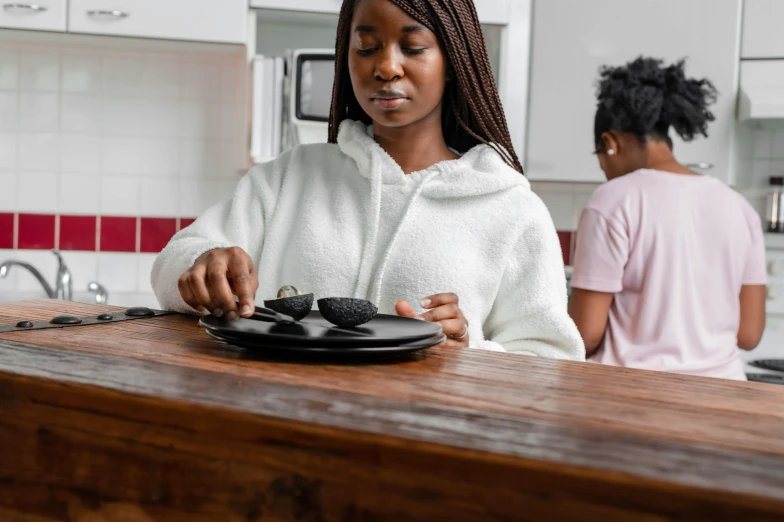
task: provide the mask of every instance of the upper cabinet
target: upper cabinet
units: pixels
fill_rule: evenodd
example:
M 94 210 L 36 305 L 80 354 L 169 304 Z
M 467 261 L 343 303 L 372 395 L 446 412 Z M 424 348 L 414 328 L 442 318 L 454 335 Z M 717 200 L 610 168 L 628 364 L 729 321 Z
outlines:
M 699 138 L 687 145 L 674 136 L 676 157 L 683 163 L 703 166 L 705 172 L 729 182 L 733 181 L 733 141 L 740 56 L 742 0 L 659 0 L 652 2 L 621 0 L 535 0 L 533 10 L 531 81 L 526 167 L 528 177 L 533 180 L 583 182 L 603 182 L 604 177 L 592 152 L 594 147 L 593 126 L 596 105 L 595 92 L 600 67 L 604 65 L 621 65 L 641 55 L 660 58 L 668 62 L 687 58 L 687 75 L 710 78 L 721 95 L 713 109 L 716 119 L 709 128 L 710 139 Z M 783 0 L 751 1 L 760 4 L 784 4 Z
M 784 25 L 784 2 L 780 0 L 745 0 L 743 26 L 742 58 L 747 59 L 772 58 L 779 59 L 784 58 L 784 38 L 781 33 Z
M 69 0 L 69 31 L 83 33 L 123 36 L 185 40 L 240 44 L 246 44 L 247 24 L 247 0 L 121 0 L 110 3 L 103 0 Z
M 66 0 L 44 0 L 27 2 L 21 1 L 0 1 L 0 28 L 26 29 L 52 31 L 66 31 L 67 12 Z

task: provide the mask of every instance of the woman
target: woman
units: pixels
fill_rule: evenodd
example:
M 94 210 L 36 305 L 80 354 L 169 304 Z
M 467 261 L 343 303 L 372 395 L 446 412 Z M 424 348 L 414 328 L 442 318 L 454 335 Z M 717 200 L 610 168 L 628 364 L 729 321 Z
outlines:
M 578 231 L 569 311 L 580 331 L 592 361 L 615 365 L 742 380 L 746 378 L 737 348 L 750 350 L 757 346 L 764 328 L 766 279 L 763 236 L 759 217 L 744 198 L 714 178 L 697 174 L 676 161 L 669 133 L 671 128 L 687 142 L 700 134 L 707 136 L 708 123 L 715 119 L 707 107 L 716 100 L 716 92 L 710 81 L 686 78 L 683 61 L 666 67 L 659 59 L 639 58 L 624 66 L 602 69 L 595 123 L 595 145 L 600 164 L 609 182 L 597 190 L 582 214 Z
M 558 358 L 585 359 L 580 337 L 566 310 L 565 278 L 555 229 L 546 208 L 530 189 L 513 150 L 472 0 L 344 0 L 337 31 L 336 74 L 330 120 L 329 144 L 300 146 L 270 163 L 255 167 L 239 184 L 233 199 L 210 209 L 192 225 L 175 236 L 156 261 L 151 275 L 154 289 L 162 307 L 185 312 L 224 314 L 230 319 L 251 316 L 255 299 L 274 298 L 278 288 L 288 283 L 319 297 L 335 296 L 364 298 L 375 302 L 381 311 L 440 323 L 452 346 L 468 346 Z

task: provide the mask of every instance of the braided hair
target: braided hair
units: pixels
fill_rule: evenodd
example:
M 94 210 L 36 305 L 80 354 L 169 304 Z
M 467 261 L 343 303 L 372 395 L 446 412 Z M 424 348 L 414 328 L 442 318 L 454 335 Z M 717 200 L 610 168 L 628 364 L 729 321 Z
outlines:
M 499 153 L 507 164 L 522 174 L 522 166 L 514 150 L 490 63 L 477 13 L 472 0 L 388 0 L 436 34 L 443 45 L 455 79 L 447 83 L 444 94 L 444 109 L 442 113 L 442 129 L 447 146 L 463 153 L 480 144 L 490 145 Z M 343 0 L 337 29 L 335 79 L 329 121 L 329 143 L 336 143 L 340 124 L 347 119 L 362 121 L 367 125 L 373 122 L 360 106 L 352 89 L 348 66 L 348 49 L 350 42 L 350 32 L 355 6 L 361 0 Z
M 635 134 L 643 145 L 648 137 L 666 141 L 672 149 L 672 141 L 669 136 L 670 126 L 685 141 L 690 141 L 699 135 L 708 136 L 707 129 L 709 123 L 715 120 L 714 114 L 707 108 L 717 100 L 717 91 L 709 80 L 687 78 L 684 71 L 685 61 L 681 60 L 665 67 L 662 60 L 639 57 L 623 66 L 615 67 L 606 66 L 601 68 L 597 92 L 598 103 L 594 127 L 595 141 L 598 151 L 603 147 L 602 134 L 611 130 Z

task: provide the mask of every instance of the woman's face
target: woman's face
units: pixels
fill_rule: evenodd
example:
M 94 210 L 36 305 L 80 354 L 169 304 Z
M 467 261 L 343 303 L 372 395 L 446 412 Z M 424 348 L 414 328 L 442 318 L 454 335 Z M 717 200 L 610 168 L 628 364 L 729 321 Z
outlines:
M 440 123 L 442 103 L 448 68 L 446 57 L 435 34 L 422 25 L 388 0 L 359 0 L 352 21 L 348 61 L 350 77 L 355 95 L 361 107 L 370 117 L 376 126 L 400 128 L 431 118 Z

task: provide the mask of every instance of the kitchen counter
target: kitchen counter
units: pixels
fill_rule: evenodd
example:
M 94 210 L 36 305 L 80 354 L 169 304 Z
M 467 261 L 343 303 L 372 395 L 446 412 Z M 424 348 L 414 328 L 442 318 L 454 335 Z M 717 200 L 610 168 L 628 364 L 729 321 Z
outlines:
M 548 521 L 781 520 L 784 515 L 784 387 L 690 377 L 478 351 L 435 348 L 407 360 L 373 365 L 332 365 L 273 362 L 210 340 L 191 317 L 173 315 L 112 324 L 0 334 L 0 520 L 39 521 L 399 521 Z M 92 315 L 118 308 L 51 301 L 0 304 L 0 323 L 49 318 L 58 314 Z

